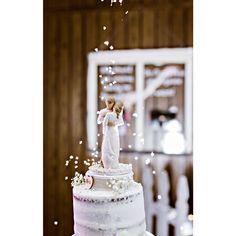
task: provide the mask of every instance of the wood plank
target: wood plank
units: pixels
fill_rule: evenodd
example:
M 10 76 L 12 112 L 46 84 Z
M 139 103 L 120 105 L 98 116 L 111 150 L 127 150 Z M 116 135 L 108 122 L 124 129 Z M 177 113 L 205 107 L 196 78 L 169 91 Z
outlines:
M 186 34 L 188 35 L 187 38 L 187 46 L 193 46 L 193 8 L 191 7 L 189 8 L 188 9 L 187 20 L 188 24 L 187 26 L 187 30 Z
M 159 11 L 159 19 L 158 40 L 158 46 L 161 47 L 166 47 L 170 46 L 169 37 L 170 32 L 169 25 L 169 20 L 168 16 L 169 12 L 169 9 L 164 9 L 161 11 Z
M 58 130 L 57 134 L 59 138 L 58 143 L 58 149 L 57 164 L 58 174 L 56 180 L 58 187 L 58 192 L 57 192 L 59 200 L 57 208 L 59 212 L 58 217 L 59 224 L 57 228 L 58 230 L 58 235 L 62 236 L 66 234 L 68 217 L 66 209 L 67 205 L 67 196 L 66 187 L 64 179 L 65 175 L 65 166 L 64 164 L 66 159 L 69 155 L 68 144 L 68 83 L 69 68 L 68 59 L 68 44 L 69 46 L 68 37 L 68 16 L 63 14 L 60 18 L 61 29 L 60 40 L 60 50 L 61 54 L 59 58 L 59 66 L 60 64 L 59 71 L 60 73 L 58 79 L 58 86 L 59 84 L 58 93 L 58 100 L 59 112 L 58 121 L 59 119 L 57 130 Z
M 78 149 L 78 144 L 81 132 L 81 123 L 79 122 L 81 118 L 82 112 L 80 112 L 80 104 L 81 94 L 80 96 L 81 89 L 80 82 L 81 78 L 81 74 L 82 46 L 82 42 L 81 21 L 81 14 L 79 13 L 75 13 L 72 17 L 72 40 L 71 44 L 73 48 L 72 51 L 72 92 L 71 90 L 72 96 L 72 124 L 73 130 L 72 128 L 73 144 L 73 153 L 78 154 L 79 156 Z
M 104 45 L 105 40 L 106 41 L 109 41 L 110 44 L 113 45 L 112 35 L 114 31 L 115 30 L 111 28 L 112 24 L 111 23 L 111 15 L 110 11 L 105 10 L 103 11 L 99 11 L 99 20 L 98 24 L 97 33 L 99 36 L 99 43 L 98 41 L 99 49 L 102 50 L 109 50 L 109 46 Z M 103 30 L 104 25 L 106 28 L 106 30 Z
M 126 16 L 123 11 L 115 11 L 117 12 L 113 12 L 112 16 L 113 18 L 112 23 L 113 21 L 112 28 L 115 32 L 113 40 L 115 49 L 121 49 L 125 48 L 125 42 L 126 36 L 125 32 Z
M 170 32 L 171 38 L 170 36 L 171 44 L 172 46 L 177 47 L 183 47 L 184 43 L 183 30 L 183 9 L 181 8 L 174 8 L 176 9 L 172 9 L 170 15 L 171 33 Z
M 144 10 L 143 13 L 143 18 L 142 16 L 143 22 L 143 29 L 142 33 L 143 41 L 143 48 L 153 48 L 154 46 L 154 12 L 151 10 Z
M 139 43 L 139 13 L 136 9 L 135 11 L 131 10 L 133 11 L 129 11 L 127 19 L 127 28 L 128 40 L 126 43 L 128 46 L 128 48 L 138 48 L 140 44 Z
M 56 129 L 56 124 L 57 106 L 56 95 L 57 61 L 58 49 L 57 40 L 57 35 L 59 30 L 58 23 L 58 18 L 54 15 L 50 15 L 46 20 L 48 25 L 47 32 L 44 33 L 49 36 L 47 44 L 46 42 L 45 53 L 45 62 L 47 65 L 46 69 L 47 69 L 44 81 L 45 85 L 44 89 L 45 93 L 44 99 L 48 109 L 44 115 L 45 119 L 45 123 L 47 131 L 44 135 L 45 143 L 45 151 L 47 151 L 44 156 L 44 173 L 48 173 L 44 178 L 44 184 L 46 181 L 47 184 L 44 189 L 44 191 L 47 196 L 47 201 L 44 205 L 45 214 L 44 223 L 44 235 L 56 235 L 56 229 L 53 223 L 55 219 L 56 213 L 56 186 L 54 182 L 56 174 L 56 141 L 55 137 Z

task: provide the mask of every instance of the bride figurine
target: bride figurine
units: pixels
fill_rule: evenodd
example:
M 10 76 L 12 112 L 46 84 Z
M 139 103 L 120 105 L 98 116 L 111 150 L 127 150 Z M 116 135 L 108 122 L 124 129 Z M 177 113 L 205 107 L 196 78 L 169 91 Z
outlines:
M 107 112 L 103 121 L 103 137 L 101 155 L 102 162 L 105 169 L 109 169 L 110 168 L 114 169 L 119 167 L 119 160 L 120 146 L 119 133 L 118 126 L 120 126 L 124 124 L 123 117 L 122 119 L 123 113 L 123 105 L 121 102 L 117 102 L 114 106 L 112 112 Z

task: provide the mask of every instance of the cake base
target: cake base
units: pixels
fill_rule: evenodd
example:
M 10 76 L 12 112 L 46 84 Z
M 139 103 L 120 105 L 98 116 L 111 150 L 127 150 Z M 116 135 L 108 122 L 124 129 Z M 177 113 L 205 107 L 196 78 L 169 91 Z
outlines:
M 146 235 L 144 236 L 154 236 L 154 235 L 146 231 Z M 72 235 L 72 236 L 76 236 L 74 235 L 76 234 Z

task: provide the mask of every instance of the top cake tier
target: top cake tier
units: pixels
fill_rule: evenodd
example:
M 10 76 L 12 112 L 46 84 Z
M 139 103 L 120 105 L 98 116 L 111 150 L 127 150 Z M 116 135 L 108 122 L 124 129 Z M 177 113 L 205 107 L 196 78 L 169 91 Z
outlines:
M 86 172 L 92 176 L 96 175 L 109 176 L 115 176 L 124 175 L 132 173 L 132 166 L 131 164 L 127 164 L 119 163 L 119 168 L 113 169 L 106 169 L 104 168 L 100 165 L 94 165 L 89 167 L 89 170 L 90 171 Z
M 92 178 L 91 182 L 91 188 L 95 190 L 111 190 L 113 189 L 109 188 L 109 183 L 113 183 L 114 181 L 117 183 L 124 183 L 130 183 L 130 181 L 133 181 L 133 176 L 132 165 L 130 164 L 125 164 L 119 163 L 119 168 L 115 169 L 106 169 L 99 165 L 94 165 L 89 167 L 89 169 L 86 174 L 87 177 Z

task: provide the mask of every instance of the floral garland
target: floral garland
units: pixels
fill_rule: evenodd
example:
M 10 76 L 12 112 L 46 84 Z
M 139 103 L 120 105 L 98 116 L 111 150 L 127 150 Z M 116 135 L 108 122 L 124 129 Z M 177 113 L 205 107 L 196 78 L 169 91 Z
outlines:
M 106 182 L 107 185 L 110 189 L 111 187 L 113 191 L 119 194 L 124 193 L 133 183 L 134 182 L 132 178 L 128 177 L 124 177 L 126 178 L 118 179 L 111 179 Z

